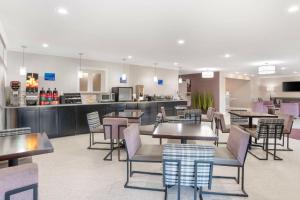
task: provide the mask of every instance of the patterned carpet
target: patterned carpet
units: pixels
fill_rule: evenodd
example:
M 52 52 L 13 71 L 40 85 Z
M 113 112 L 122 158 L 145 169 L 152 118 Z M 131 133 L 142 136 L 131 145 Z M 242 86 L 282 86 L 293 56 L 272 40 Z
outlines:
M 295 140 L 300 140 L 300 129 L 292 129 L 292 134 L 291 132 L 290 138 L 297 139 Z

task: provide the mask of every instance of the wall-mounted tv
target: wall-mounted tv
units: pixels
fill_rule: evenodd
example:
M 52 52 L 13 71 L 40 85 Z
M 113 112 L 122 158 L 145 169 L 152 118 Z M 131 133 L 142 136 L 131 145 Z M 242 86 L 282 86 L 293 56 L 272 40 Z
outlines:
M 283 82 L 282 84 L 282 88 L 284 92 L 300 92 L 300 81 L 295 81 L 293 82 Z

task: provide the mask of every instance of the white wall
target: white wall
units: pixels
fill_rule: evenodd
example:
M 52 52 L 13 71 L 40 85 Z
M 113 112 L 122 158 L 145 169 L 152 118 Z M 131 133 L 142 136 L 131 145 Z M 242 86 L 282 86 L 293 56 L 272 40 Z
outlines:
M 145 86 L 145 94 L 171 95 L 175 95 L 178 90 L 178 70 L 162 69 L 157 69 L 157 76 L 165 81 L 163 86 L 158 86 L 153 82 L 154 68 L 150 67 L 131 65 L 126 65 L 124 69 L 121 63 L 114 63 L 89 60 L 83 60 L 82 63 L 83 68 L 94 69 L 100 69 L 105 70 L 107 75 L 106 88 L 110 90 L 111 87 L 118 86 L 134 86 L 138 84 L 141 84 Z M 27 72 L 34 72 L 39 73 L 39 86 L 46 88 L 50 87 L 52 88 L 56 87 L 61 92 L 78 92 L 78 80 L 77 75 L 79 63 L 78 59 L 54 56 L 35 54 L 25 53 L 25 64 L 27 68 Z M 24 92 L 25 84 L 25 76 L 19 76 L 19 68 L 22 63 L 22 53 L 18 52 L 12 52 L 12 51 L 8 53 L 8 63 L 7 80 L 6 84 L 13 80 L 20 80 L 22 85 L 22 89 Z M 54 72 L 56 75 L 56 81 L 53 82 L 49 81 L 44 81 L 42 76 L 45 72 Z M 120 84 L 119 79 L 124 70 L 128 76 L 128 84 Z
M 5 54 L 7 53 L 4 53 L 5 50 L 2 43 L 0 42 L 1 43 L 0 46 L 1 51 L 0 53 L 2 54 L 0 57 L 0 130 L 4 129 L 4 115 L 5 97 L 4 91 L 5 85 L 6 70 L 5 61 Z M 7 41 L 5 33 L 1 23 L 0 21 L 0 35 L 4 41 L 4 42 L 7 46 Z

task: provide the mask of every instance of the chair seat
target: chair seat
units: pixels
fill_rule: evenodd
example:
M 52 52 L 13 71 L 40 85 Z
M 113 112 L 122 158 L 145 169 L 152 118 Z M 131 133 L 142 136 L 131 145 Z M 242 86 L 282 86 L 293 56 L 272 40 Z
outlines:
M 143 125 L 139 126 L 140 134 L 141 135 L 153 135 L 154 129 L 155 129 L 155 125 L 153 124 L 149 125 Z
M 202 115 L 201 118 L 202 121 L 205 122 L 212 122 L 214 120 L 208 119 L 207 115 Z
M 163 146 L 161 145 L 142 145 L 138 150 L 131 160 L 136 161 L 141 161 L 158 162 L 162 162 L 162 158 Z
M 215 148 L 215 153 L 214 164 L 217 165 L 234 166 L 241 166 L 241 164 L 227 148 L 228 147 L 219 147 Z
M 257 129 L 258 128 L 245 128 L 245 131 L 249 133 L 251 137 L 257 138 L 257 131 L 256 133 Z
M 98 127 L 93 129 L 92 132 L 95 133 L 104 133 L 104 130 L 102 125 L 101 125 Z

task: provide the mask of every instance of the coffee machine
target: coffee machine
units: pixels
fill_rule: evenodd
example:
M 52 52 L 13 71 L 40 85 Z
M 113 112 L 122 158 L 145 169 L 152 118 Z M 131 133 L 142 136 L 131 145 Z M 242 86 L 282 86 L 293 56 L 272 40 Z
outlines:
M 20 106 L 20 94 L 21 82 L 19 81 L 11 81 L 10 83 L 9 100 L 9 105 L 12 106 Z
M 26 105 L 30 106 L 39 104 L 38 103 L 38 74 L 36 73 L 27 73 L 26 80 Z

